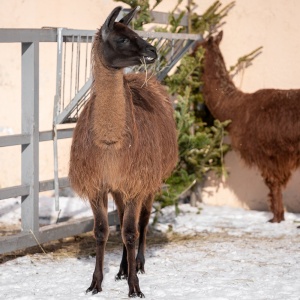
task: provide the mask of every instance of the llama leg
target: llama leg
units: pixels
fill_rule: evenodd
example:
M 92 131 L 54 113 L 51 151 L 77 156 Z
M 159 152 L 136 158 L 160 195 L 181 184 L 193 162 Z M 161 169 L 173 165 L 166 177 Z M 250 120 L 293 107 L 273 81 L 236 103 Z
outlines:
M 128 277 L 128 269 L 127 256 L 127 252 L 125 244 L 123 242 L 123 252 L 119 271 L 115 277 L 115 280 L 127 279 Z M 112 195 L 117 206 L 118 210 L 119 217 L 120 223 L 120 227 L 122 231 L 123 226 L 124 208 L 124 204 L 123 199 L 120 193 L 114 192 Z
M 136 241 L 139 237 L 138 226 L 139 218 L 141 210 L 142 201 L 134 201 L 134 200 L 127 203 L 125 207 L 124 214 L 123 222 L 122 235 L 123 243 L 125 244 L 127 252 L 128 272 L 129 297 L 135 297 L 137 296 L 141 298 L 145 296 L 140 290 L 138 277 L 136 271 L 136 266 L 135 247 Z
M 273 218 L 268 221 L 274 223 L 279 223 L 284 220 L 284 209 L 283 204 L 281 187 L 282 187 L 279 181 L 271 178 L 267 178 L 266 177 L 265 182 L 268 187 L 270 191 L 269 195 L 271 212 L 272 210 L 273 214 Z
M 123 243 L 123 252 L 119 271 L 115 277 L 115 279 L 116 281 L 124 279 L 128 279 L 128 270 L 127 253 L 126 247 Z
M 136 259 L 136 266 L 137 272 L 145 273 L 145 268 L 144 270 L 145 263 L 145 259 L 146 239 L 147 230 L 150 216 L 154 197 L 153 195 L 150 195 L 146 200 L 142 207 L 139 222 L 139 233 L 140 231 L 139 242 L 138 253 Z
M 86 292 L 92 292 L 92 294 L 96 294 L 102 291 L 102 287 L 101 287 L 103 279 L 103 267 L 105 246 L 108 238 L 109 232 L 108 218 L 107 211 L 107 192 L 104 192 L 99 194 L 99 195 L 95 201 L 91 201 L 91 206 L 93 211 L 94 217 L 94 234 L 96 241 L 96 260 L 95 269 L 93 275 L 92 283 Z

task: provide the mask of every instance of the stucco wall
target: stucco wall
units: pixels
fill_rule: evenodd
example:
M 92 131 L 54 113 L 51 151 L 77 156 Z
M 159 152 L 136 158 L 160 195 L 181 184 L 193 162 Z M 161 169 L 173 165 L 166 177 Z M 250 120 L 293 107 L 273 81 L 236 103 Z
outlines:
M 235 6 L 230 12 L 223 27 L 224 35 L 221 47 L 227 66 L 235 64 L 237 58 L 263 45 L 262 54 L 256 58 L 252 66 L 234 78 L 235 84 L 245 92 L 250 92 L 263 88 L 279 88 L 286 89 L 299 87 L 300 69 L 300 57 L 298 53 L 300 46 L 300 37 L 299 33 L 300 21 L 298 14 L 300 10 L 300 1 L 294 0 L 237 0 Z M 96 29 L 100 26 L 113 7 L 122 4 L 109 0 L 54 0 L 50 1 L 28 0 L 5 0 L 0 2 L 0 28 L 23 28 L 64 27 L 80 29 Z M 248 170 L 235 153 L 231 152 L 225 158 L 226 166 L 229 172 L 229 178 L 221 180 L 217 179 L 211 174 L 202 191 L 203 202 L 249 207 L 255 209 L 267 209 L 266 197 L 268 192 L 257 170 Z M 10 44 L 0 44 L 0 135 L 7 134 L 20 133 L 20 121 L 21 117 L 20 102 L 20 82 L 21 78 L 20 59 L 20 45 Z M 42 44 L 40 48 L 40 130 L 51 130 L 53 103 L 55 91 L 55 79 L 56 49 L 54 44 Z M 0 187 L 5 187 L 20 184 L 20 146 L 0 149 Z M 53 178 L 52 142 L 41 143 L 40 158 L 40 180 Z M 300 211 L 300 201 L 296 200 L 300 190 L 299 180 L 300 172 L 296 172 L 284 193 L 284 199 L 289 211 Z M 59 160 L 60 175 L 64 177 L 67 173 L 70 141 L 60 141 Z M 195 0 L 198 5 L 197 12 L 201 13 L 215 0 Z M 169 11 L 173 6 L 174 0 L 164 0 L 157 8 L 158 11 Z M 225 5 L 230 1 L 221 1 Z

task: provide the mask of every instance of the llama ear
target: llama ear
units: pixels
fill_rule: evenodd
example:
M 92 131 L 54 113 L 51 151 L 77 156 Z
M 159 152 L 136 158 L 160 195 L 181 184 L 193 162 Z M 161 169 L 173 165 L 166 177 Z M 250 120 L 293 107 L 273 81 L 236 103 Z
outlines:
M 219 45 L 222 39 L 223 35 L 223 31 L 220 31 L 216 37 L 215 38 L 215 42 Z
M 125 25 L 129 25 L 129 24 L 135 15 L 140 9 L 140 6 L 137 6 L 137 7 L 131 10 L 127 15 L 122 18 L 119 22 L 125 24 Z
M 122 7 L 120 5 L 113 10 L 107 18 L 101 29 L 101 32 L 103 40 L 106 40 L 106 38 L 110 30 L 111 31 L 113 28 L 113 26 L 116 19 L 119 14 L 119 13 L 122 9 Z
M 212 44 L 214 40 L 213 36 L 209 35 L 211 36 L 208 36 L 207 40 L 207 44 Z

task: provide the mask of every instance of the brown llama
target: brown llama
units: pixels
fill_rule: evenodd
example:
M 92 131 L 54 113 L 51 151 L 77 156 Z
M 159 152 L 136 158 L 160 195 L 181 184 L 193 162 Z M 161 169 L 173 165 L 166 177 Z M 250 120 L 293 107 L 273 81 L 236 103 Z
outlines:
M 93 69 L 93 81 L 90 98 L 79 117 L 74 133 L 71 151 L 69 175 L 71 185 L 80 196 L 89 200 L 94 214 L 94 233 L 96 241 L 96 263 L 91 284 L 87 291 L 95 294 L 102 291 L 104 253 L 109 231 L 107 210 L 108 192 L 112 195 L 117 207 L 120 221 L 123 244 L 123 253 L 119 271 L 115 280 L 127 279 L 129 287 L 129 297 L 145 297 L 139 288 L 138 272 L 144 273 L 146 238 L 147 228 L 155 193 L 160 189 L 163 180 L 169 176 L 176 164 L 178 155 L 176 126 L 173 116 L 173 108 L 166 91 L 155 78 L 147 79 L 145 74 L 132 74 L 124 75 L 123 68 L 136 65 L 153 63 L 157 57 L 156 49 L 130 29 L 128 25 L 134 16 L 137 9 L 132 10 L 118 22 L 114 22 L 122 8 L 117 6 L 107 18 L 104 24 L 96 34 L 92 49 Z M 135 244 L 138 240 L 138 252 L 135 258 Z
M 300 163 L 300 90 L 261 89 L 253 93 L 244 93 L 236 88 L 227 71 L 222 54 L 219 47 L 223 33 L 221 32 L 215 37 L 210 37 L 205 41 L 199 43 L 194 51 L 201 45 L 206 50 L 204 55 L 203 94 L 206 105 L 214 117 L 220 121 L 231 120 L 228 130 L 231 138 L 232 148 L 237 151 L 248 166 L 257 166 L 260 171 L 265 183 L 269 189 L 270 207 L 274 217 L 269 222 L 280 222 L 284 220 L 284 210 L 282 198 L 282 190 L 290 178 L 292 171 L 299 167 Z

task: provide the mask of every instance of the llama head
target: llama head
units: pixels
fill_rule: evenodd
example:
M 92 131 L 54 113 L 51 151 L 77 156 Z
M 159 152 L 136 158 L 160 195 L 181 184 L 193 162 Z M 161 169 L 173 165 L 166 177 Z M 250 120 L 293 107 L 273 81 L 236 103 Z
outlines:
M 218 48 L 223 36 L 223 31 L 221 31 L 215 36 L 210 36 L 205 40 L 199 43 L 199 46 L 201 46 L 206 49 L 212 49 L 217 47 Z
M 210 36 L 207 38 L 196 43 L 196 44 L 192 53 L 192 56 L 195 56 L 198 49 L 200 47 L 204 48 L 205 52 L 203 63 L 204 62 L 203 68 L 204 67 L 203 73 L 205 73 L 205 69 L 208 68 L 212 68 L 213 64 L 218 65 L 222 60 L 222 64 L 224 64 L 224 60 L 221 52 L 219 46 L 223 36 L 223 31 L 221 31 L 215 36 Z
M 110 14 L 101 28 L 98 33 L 99 39 L 101 39 L 101 49 L 96 50 L 100 52 L 99 54 L 102 58 L 103 63 L 108 67 L 117 68 L 123 68 L 136 65 L 153 63 L 157 57 L 156 48 L 144 40 L 136 33 L 128 27 L 128 25 L 140 7 L 133 9 L 119 21 L 115 23 L 115 21 L 122 7 L 118 6 Z
M 221 31 L 215 36 L 209 36 L 208 38 L 204 39 L 198 41 L 193 48 L 193 51 L 191 55 L 194 56 L 197 51 L 199 47 L 201 47 L 205 49 L 205 60 L 207 61 L 208 56 L 217 54 L 217 53 L 221 54 L 219 47 L 219 45 L 222 39 L 223 35 L 223 31 Z

